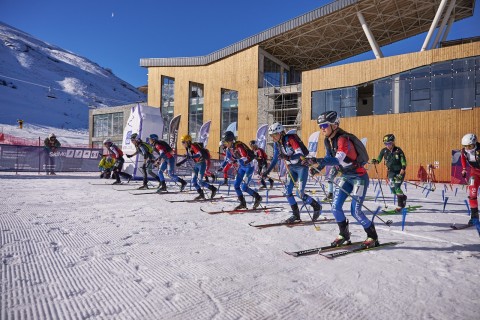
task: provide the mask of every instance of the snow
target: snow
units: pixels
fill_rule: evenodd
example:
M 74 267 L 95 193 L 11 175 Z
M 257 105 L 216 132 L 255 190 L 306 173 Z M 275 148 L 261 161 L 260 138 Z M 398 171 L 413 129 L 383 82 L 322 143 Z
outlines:
M 283 252 L 327 245 L 336 237 L 338 230 L 335 223 L 320 224 L 320 232 L 312 226 L 278 227 L 257 230 L 247 224 L 253 221 L 260 223 L 277 222 L 289 216 L 289 207 L 284 198 L 270 198 L 268 205 L 281 205 L 284 209 L 267 213 L 222 214 L 210 215 L 199 209 L 233 208 L 238 202 L 233 197 L 210 203 L 170 203 L 165 199 L 192 199 L 196 193 L 134 196 L 136 184 L 118 186 L 104 185 L 114 180 L 100 180 L 97 173 L 59 173 L 55 176 L 28 174 L 0 173 L 2 188 L 0 223 L 2 267 L 0 307 L 1 319 L 343 319 L 478 319 L 479 237 L 475 228 L 455 231 L 448 227 L 453 223 L 466 223 L 468 219 L 465 203 L 466 191 L 462 186 L 437 184 L 437 190 L 428 194 L 411 185 L 407 186 L 408 204 L 424 206 L 407 215 L 405 231 L 401 231 L 401 215 L 381 216 L 394 221 L 391 227 L 376 221 L 380 242 L 401 241 L 399 245 L 340 257 L 330 260 L 318 255 L 292 257 Z M 352 241 L 363 241 L 365 233 L 349 214 L 349 201 L 344 207 L 351 222 Z M 384 203 L 380 199 L 364 202 L 372 210 Z M 307 189 L 317 192 L 313 196 L 323 196 L 318 186 L 309 181 Z M 391 196 L 383 185 L 389 208 L 394 208 Z M 330 205 L 324 204 L 324 216 L 332 217 Z M 443 213 L 442 189 L 449 200 Z M 375 198 L 373 180 L 367 195 Z M 281 189 L 277 186 L 269 195 L 281 195 Z M 223 187 L 218 196 L 225 196 L 228 190 Z M 308 219 L 306 212 L 302 211 L 302 218 Z M 246 196 L 250 206 L 251 196 Z
M 88 112 L 90 108 L 100 108 L 124 105 L 146 100 L 146 95 L 113 74 L 112 71 L 76 54 L 37 39 L 26 33 L 0 22 L 0 124 L 15 126 L 17 119 L 23 119 L 24 123 L 37 126 L 88 131 Z

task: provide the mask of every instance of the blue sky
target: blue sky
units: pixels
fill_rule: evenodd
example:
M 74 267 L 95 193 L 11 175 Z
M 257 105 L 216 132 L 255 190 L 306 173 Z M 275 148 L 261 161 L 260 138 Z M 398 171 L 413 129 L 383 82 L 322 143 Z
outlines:
M 50 0 L 46 1 L 32 0 L 0 0 L 0 20 L 37 38 L 90 59 L 103 67 L 111 68 L 117 76 L 135 86 L 145 85 L 147 81 L 147 69 L 138 66 L 140 58 L 185 57 L 203 55 L 210 53 L 326 4 L 333 0 L 254 0 L 233 1 L 223 0 L 193 1 L 189 0 L 175 1 L 147 0 L 88 0 L 80 1 Z M 454 24 L 448 39 L 466 38 L 480 35 L 480 14 L 478 6 L 474 16 Z M 419 51 L 425 37 L 423 34 L 383 48 L 384 56 Z M 373 53 L 369 52 L 348 60 L 354 61 L 374 58 Z

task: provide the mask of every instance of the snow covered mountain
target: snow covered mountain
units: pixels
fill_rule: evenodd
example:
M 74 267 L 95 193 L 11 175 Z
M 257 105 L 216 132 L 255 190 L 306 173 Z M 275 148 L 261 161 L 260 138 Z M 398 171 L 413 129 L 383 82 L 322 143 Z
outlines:
M 116 106 L 146 100 L 146 95 L 131 85 L 114 75 L 112 71 L 76 54 L 37 39 L 26 33 L 0 22 L 0 125 L 16 125 L 17 119 L 22 119 L 26 125 L 83 130 L 88 129 L 88 112 L 89 108 Z

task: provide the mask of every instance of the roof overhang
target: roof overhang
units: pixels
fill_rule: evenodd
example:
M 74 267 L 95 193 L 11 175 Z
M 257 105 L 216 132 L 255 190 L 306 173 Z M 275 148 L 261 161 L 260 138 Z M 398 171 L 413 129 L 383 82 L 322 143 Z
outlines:
M 384 46 L 413 36 L 428 31 L 435 16 L 441 0 L 338 0 L 303 15 L 205 56 L 181 58 L 141 58 L 140 66 L 145 67 L 168 66 L 190 66 L 207 65 L 253 46 L 258 45 L 266 51 L 296 70 L 302 71 L 315 69 L 372 50 L 358 18 L 357 11 L 362 13 L 378 45 Z M 473 15 L 475 0 L 457 0 L 452 15 L 456 21 L 469 17 Z

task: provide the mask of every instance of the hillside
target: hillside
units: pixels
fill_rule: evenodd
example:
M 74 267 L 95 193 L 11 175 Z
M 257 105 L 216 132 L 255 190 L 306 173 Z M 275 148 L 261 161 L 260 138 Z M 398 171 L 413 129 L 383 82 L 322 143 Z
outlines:
M 15 125 L 18 119 L 24 120 L 25 125 L 32 125 L 65 129 L 86 130 L 88 126 L 88 108 L 96 108 L 116 106 L 146 100 L 146 95 L 141 92 L 131 85 L 114 75 L 112 71 L 76 54 L 37 39 L 30 35 L 1 22 L 0 24 L 0 125 Z

